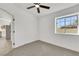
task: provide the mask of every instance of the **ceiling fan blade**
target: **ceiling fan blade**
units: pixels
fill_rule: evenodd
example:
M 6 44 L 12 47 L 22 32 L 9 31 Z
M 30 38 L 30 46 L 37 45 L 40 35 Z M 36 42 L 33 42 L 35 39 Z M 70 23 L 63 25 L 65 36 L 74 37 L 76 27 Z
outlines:
M 31 6 L 29 7 L 26 8 L 29 9 L 36 7 L 34 6 Z
M 42 5 L 38 5 L 41 7 L 46 9 L 50 9 L 50 7 Z
M 37 7 L 37 12 L 40 13 L 40 9 L 38 8 Z

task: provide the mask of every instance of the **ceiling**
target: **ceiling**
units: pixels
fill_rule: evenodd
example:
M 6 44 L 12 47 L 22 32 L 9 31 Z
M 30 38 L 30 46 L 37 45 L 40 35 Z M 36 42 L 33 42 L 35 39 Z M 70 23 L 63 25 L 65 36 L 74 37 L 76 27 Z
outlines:
M 32 14 L 39 15 L 44 15 L 58 11 L 63 9 L 68 8 L 72 6 L 77 5 L 77 3 L 40 3 L 43 5 L 50 6 L 50 9 L 49 10 L 41 8 L 40 9 L 40 14 L 37 13 L 37 9 L 36 8 L 28 9 L 30 10 L 26 9 L 26 8 L 35 4 L 30 3 L 15 3 L 17 4 L 13 4 L 15 5 L 19 8 L 25 11 L 27 11 Z
M 0 8 L 0 25 L 9 25 L 13 18 L 12 17 L 9 13 L 4 10 Z

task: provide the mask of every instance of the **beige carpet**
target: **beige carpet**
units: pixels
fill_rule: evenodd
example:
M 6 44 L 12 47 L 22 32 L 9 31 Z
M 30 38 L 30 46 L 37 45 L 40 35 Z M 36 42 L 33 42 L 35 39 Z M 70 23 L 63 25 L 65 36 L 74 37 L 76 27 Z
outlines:
M 79 53 L 74 51 L 73 51 L 63 48 L 53 45 L 40 41 L 35 41 L 37 42 L 33 42 L 23 46 L 17 48 L 13 50 L 7 54 L 5 55 L 8 56 L 79 56 Z

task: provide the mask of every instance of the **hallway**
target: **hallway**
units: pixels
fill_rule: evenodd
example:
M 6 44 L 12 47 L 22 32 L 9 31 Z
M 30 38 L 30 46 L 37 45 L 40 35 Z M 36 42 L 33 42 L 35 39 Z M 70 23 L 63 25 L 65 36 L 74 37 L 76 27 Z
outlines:
M 7 53 L 12 50 L 12 48 L 11 41 L 7 40 L 3 39 L 5 38 L 0 38 L 0 56 L 5 55 Z

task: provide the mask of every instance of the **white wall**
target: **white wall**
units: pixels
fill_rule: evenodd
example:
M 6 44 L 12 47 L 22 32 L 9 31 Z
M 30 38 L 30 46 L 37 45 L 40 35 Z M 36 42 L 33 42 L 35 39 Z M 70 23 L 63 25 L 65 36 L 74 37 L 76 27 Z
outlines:
M 37 21 L 36 17 L 26 11 L 22 10 L 16 6 L 14 5 L 16 4 L 10 4 L 6 3 L 8 4 L 4 3 L 6 4 L 0 4 L 0 8 L 3 8 L 4 9 L 13 15 L 15 19 L 15 38 L 16 39 L 12 40 L 12 44 L 14 41 L 15 45 L 15 46 L 12 47 L 17 47 L 25 44 L 36 40 L 37 38 L 37 24 L 36 26 L 37 22 L 36 19 Z
M 58 35 L 54 33 L 55 29 L 55 16 L 61 16 L 69 14 L 76 12 L 79 12 L 79 5 L 75 5 L 77 6 L 74 6 L 70 8 L 65 9 L 54 13 L 49 14 L 49 15 L 42 16 L 38 17 L 40 18 L 40 40 L 50 43 L 55 45 L 69 49 L 76 51 L 78 51 L 79 53 L 79 36 L 73 35 Z
M 16 19 L 15 24 L 15 33 L 16 31 L 15 36 L 15 42 L 17 46 L 18 46 L 31 42 L 36 40 L 37 38 L 37 22 L 36 24 L 37 20 L 36 22 L 37 19 L 34 18 L 34 16 L 27 13 L 25 15 L 23 12 L 19 12 L 15 17 L 15 21 Z

